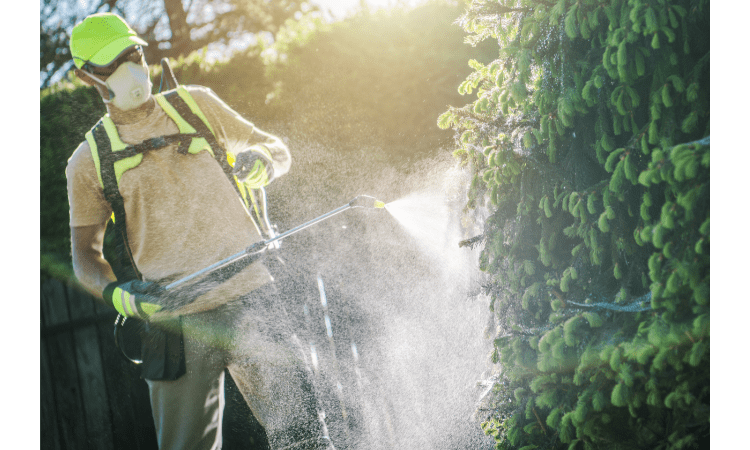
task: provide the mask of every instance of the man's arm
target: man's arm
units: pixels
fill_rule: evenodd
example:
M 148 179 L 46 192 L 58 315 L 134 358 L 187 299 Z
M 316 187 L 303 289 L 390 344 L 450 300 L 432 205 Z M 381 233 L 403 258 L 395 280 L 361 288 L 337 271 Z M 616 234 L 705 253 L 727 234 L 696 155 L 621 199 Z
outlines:
M 278 178 L 289 171 L 291 164 L 291 155 L 288 148 L 280 138 L 261 130 L 240 115 L 225 103 L 209 88 L 193 86 L 190 91 L 201 109 L 207 117 L 219 139 L 225 144 L 226 150 L 236 155 L 259 144 L 267 149 L 273 162 L 274 178 Z
M 102 252 L 104 233 L 106 225 L 71 227 L 72 259 L 74 272 L 79 281 L 85 289 L 108 306 L 112 304 L 103 300 L 102 293 L 107 285 L 117 280 L 109 263 L 105 260 Z
M 287 171 L 290 158 L 284 156 L 280 157 L 279 153 L 288 152 L 284 144 L 278 138 L 256 129 L 252 134 L 257 138 L 264 137 L 263 141 L 251 145 L 239 151 L 235 155 L 234 169 L 233 174 L 250 189 L 258 189 L 264 187 Z M 276 157 L 272 154 L 271 149 L 276 153 Z M 278 174 L 276 170 L 282 171 Z
M 72 257 L 74 272 L 82 286 L 102 303 L 113 308 L 122 315 L 126 317 L 137 317 L 147 320 L 160 317 L 156 315 L 162 308 L 159 286 L 153 283 L 136 280 L 122 282 L 117 280 L 109 263 L 104 259 L 102 250 L 104 233 L 106 226 L 93 225 L 76 227 L 71 228 L 72 248 Z
M 271 158 L 273 162 L 274 178 L 277 178 L 287 173 L 291 165 L 291 156 L 288 148 L 281 139 L 259 129 L 254 127 L 252 135 L 249 137 L 251 146 L 259 144 L 265 147 L 270 153 Z

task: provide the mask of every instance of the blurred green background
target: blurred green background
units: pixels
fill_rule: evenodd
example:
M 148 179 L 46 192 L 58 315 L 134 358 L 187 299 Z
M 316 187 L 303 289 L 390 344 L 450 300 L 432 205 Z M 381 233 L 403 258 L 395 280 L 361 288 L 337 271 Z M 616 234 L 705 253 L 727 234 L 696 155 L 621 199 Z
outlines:
M 179 83 L 208 86 L 233 108 L 260 128 L 286 139 L 295 161 L 292 172 L 270 191 L 290 192 L 315 180 L 327 179 L 325 185 L 345 196 L 355 196 L 354 192 L 346 192 L 349 183 L 336 161 L 361 159 L 363 169 L 370 163 L 407 170 L 422 159 L 441 153 L 440 149 L 452 145 L 452 131 L 438 129 L 435 120 L 448 106 L 464 103 L 456 88 L 471 71 L 467 60 L 492 61 L 498 48 L 490 42 L 474 47 L 464 43 L 464 32 L 454 21 L 463 13 L 463 6 L 457 2 L 431 1 L 419 6 L 377 10 L 363 9 L 333 23 L 315 10 L 296 14 L 275 29 L 272 38 L 258 40 L 255 44 L 222 59 L 211 58 L 207 46 L 169 59 Z M 106 111 L 94 88 L 83 85 L 68 71 L 61 80 L 40 91 L 40 112 L 41 258 L 42 270 L 69 279 L 70 250 L 65 170 L 67 160 L 88 131 Z M 297 220 L 308 218 L 300 209 L 301 201 L 279 194 L 272 213 L 282 222 L 292 224 Z M 146 50 L 155 90 L 159 88 L 161 69 L 153 55 L 160 56 L 158 49 L 150 46 Z M 332 204 L 344 199 L 331 192 Z M 323 200 L 326 192 L 317 192 L 317 200 Z

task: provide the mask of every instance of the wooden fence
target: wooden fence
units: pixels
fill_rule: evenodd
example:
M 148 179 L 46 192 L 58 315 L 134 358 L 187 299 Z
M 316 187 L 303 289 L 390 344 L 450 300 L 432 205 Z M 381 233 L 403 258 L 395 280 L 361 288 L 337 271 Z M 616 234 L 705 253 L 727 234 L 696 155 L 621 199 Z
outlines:
M 114 344 L 113 325 L 117 313 L 95 301 L 92 297 L 75 286 L 55 279 L 43 278 L 41 282 L 41 316 L 40 383 L 41 449 L 126 449 L 144 450 L 157 448 L 155 430 L 152 421 L 146 382 L 138 377 L 138 369 L 124 359 Z
M 157 449 L 155 429 L 153 424 L 146 382 L 140 378 L 138 368 L 124 359 L 114 342 L 113 325 L 116 314 L 114 310 L 102 305 L 75 285 L 41 275 L 40 420 L 40 448 L 55 450 L 108 450 L 112 449 L 145 450 Z M 224 426 L 224 449 L 262 449 L 267 447 L 263 430 L 255 421 L 230 377 L 227 375 Z

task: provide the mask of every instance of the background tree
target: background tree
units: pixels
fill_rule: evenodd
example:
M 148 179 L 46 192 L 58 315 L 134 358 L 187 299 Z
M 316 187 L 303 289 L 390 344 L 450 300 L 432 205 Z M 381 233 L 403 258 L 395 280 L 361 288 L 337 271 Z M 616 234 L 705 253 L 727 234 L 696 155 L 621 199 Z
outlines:
M 269 77 L 276 87 L 267 99 L 270 107 L 287 111 L 294 122 L 293 127 L 299 134 L 325 142 L 335 142 L 339 151 L 359 152 L 364 148 L 371 149 L 396 165 L 433 155 L 444 145 L 451 145 L 451 133 L 435 127 L 434 119 L 446 106 L 462 99 L 454 87 L 471 71 L 465 66 L 466 54 L 490 62 L 496 49 L 486 43 L 473 49 L 464 43 L 462 29 L 453 23 L 463 9 L 460 5 L 437 1 L 411 10 L 397 9 L 386 11 L 362 12 L 332 25 L 310 18 L 292 22 L 278 35 L 271 51 L 264 53 Z
M 502 366 L 486 414 L 485 431 L 497 439 L 499 448 L 545 449 L 570 448 L 643 449 L 687 448 L 708 444 L 709 423 L 710 257 L 709 2 L 689 0 L 482 1 L 474 0 L 460 20 L 473 44 L 489 38 L 497 42 L 500 57 L 489 64 L 469 61 L 474 71 L 458 88 L 464 94 L 476 93 L 476 99 L 466 107 L 450 109 L 438 118 L 439 126 L 456 130 L 456 154 L 474 173 L 467 208 L 488 207 L 491 213 L 483 234 L 464 243 L 483 246 L 479 265 L 488 275 L 487 290 L 497 322 L 493 360 Z
M 228 44 L 233 39 L 242 38 L 250 34 L 267 33 L 274 36 L 287 19 L 294 17 L 297 12 L 316 10 L 316 6 L 304 1 L 290 0 L 192 0 L 185 2 L 178 0 L 149 1 L 139 0 L 95 0 L 91 2 L 80 2 L 72 0 L 43 0 L 40 9 L 40 84 L 43 89 L 73 67 L 68 45 L 70 33 L 74 25 L 88 15 L 97 12 L 113 12 L 122 15 L 149 45 L 146 51 L 149 61 L 156 63 L 164 57 L 176 58 L 211 44 Z

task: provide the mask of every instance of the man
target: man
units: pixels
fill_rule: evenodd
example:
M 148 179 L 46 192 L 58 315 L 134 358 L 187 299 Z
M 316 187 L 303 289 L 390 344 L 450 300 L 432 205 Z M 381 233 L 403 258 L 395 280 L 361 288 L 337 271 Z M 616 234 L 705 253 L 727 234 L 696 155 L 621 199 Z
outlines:
M 97 89 L 107 107 L 107 113 L 70 157 L 67 170 L 73 265 L 77 278 L 90 292 L 124 316 L 144 320 L 147 329 L 143 342 L 144 376 L 148 385 L 160 449 L 220 449 L 224 398 L 224 367 L 228 368 L 255 416 L 265 428 L 272 449 L 332 449 L 324 424 L 319 421 L 306 367 L 284 325 L 283 306 L 274 300 L 272 277 L 261 260 L 235 269 L 208 289 L 176 294 L 165 291 L 162 286 L 237 253 L 261 239 L 262 223 L 251 215 L 258 210 L 252 191 L 287 173 L 292 159 L 282 141 L 247 122 L 205 87 L 188 86 L 153 96 L 142 46 L 146 45 L 119 15 L 102 13 L 89 16 L 73 29 L 70 46 L 78 78 Z M 112 214 L 124 241 L 123 253 L 132 261 L 135 279 L 118 279 L 102 253 L 105 228 Z

